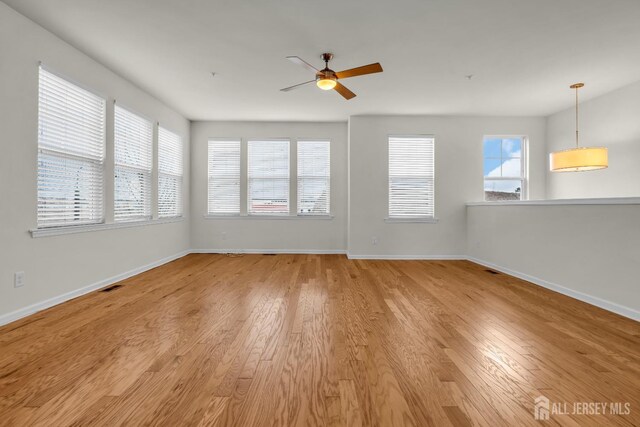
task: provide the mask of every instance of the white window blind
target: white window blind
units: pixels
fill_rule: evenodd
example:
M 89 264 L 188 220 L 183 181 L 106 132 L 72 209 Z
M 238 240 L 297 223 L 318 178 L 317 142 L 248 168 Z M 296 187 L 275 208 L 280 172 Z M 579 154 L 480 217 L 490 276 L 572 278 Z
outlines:
M 158 131 L 158 216 L 162 218 L 182 216 L 183 210 L 182 192 L 183 182 L 183 151 L 182 140 L 180 136 L 159 126 Z
M 328 215 L 330 212 L 330 141 L 298 141 L 297 146 L 297 193 L 298 215 Z
M 104 220 L 103 187 L 105 144 L 105 100 L 39 67 L 38 164 L 37 195 L 38 193 L 37 222 L 38 228 L 100 223 Z
M 289 214 L 289 140 L 256 140 L 248 142 L 248 213 L 258 215 L 264 214 L 285 215 Z
M 224 141 L 220 140 L 210 140 L 208 143 L 208 213 L 214 215 L 238 215 L 240 212 L 240 164 L 241 142 L 238 140 Z
M 434 139 L 430 137 L 399 137 L 389 137 L 389 218 L 434 218 Z
M 152 123 L 116 105 L 115 110 L 114 133 L 115 157 L 115 184 L 114 217 L 115 221 L 131 221 L 151 219 L 151 184 L 152 162 Z

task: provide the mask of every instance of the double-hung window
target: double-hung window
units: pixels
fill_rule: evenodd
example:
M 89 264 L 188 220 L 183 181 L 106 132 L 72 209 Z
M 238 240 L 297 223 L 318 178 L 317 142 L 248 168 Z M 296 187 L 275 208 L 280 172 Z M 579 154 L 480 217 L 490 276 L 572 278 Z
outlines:
M 250 215 L 289 215 L 289 209 L 289 140 L 248 140 L 247 181 L 248 186 L 247 193 L 248 199 L 247 210 Z
M 208 215 L 240 215 L 240 181 L 241 159 L 241 140 L 208 140 Z
M 297 146 L 297 209 L 298 215 L 330 215 L 330 141 L 298 141 Z
M 152 171 L 153 127 L 151 122 L 117 105 L 115 109 L 114 134 L 115 158 L 115 182 L 114 215 L 115 221 L 134 221 L 151 219 L 151 179 Z
M 389 218 L 406 219 L 434 219 L 435 207 L 434 183 L 435 179 L 434 156 L 434 138 L 430 136 L 390 136 L 388 142 L 389 194 Z
M 183 181 L 183 149 L 182 140 L 180 136 L 159 126 L 158 131 L 158 217 L 162 218 L 181 217 L 183 212 L 183 199 L 182 195 Z
M 39 74 L 38 135 L 37 220 L 38 228 L 102 223 L 104 219 L 104 178 L 105 140 L 105 119 L 106 103 L 104 99 L 75 85 L 40 67 Z
M 517 136 L 513 137 L 485 136 L 483 144 L 484 193 L 486 201 L 517 200 L 526 199 L 527 182 L 526 171 L 526 138 Z

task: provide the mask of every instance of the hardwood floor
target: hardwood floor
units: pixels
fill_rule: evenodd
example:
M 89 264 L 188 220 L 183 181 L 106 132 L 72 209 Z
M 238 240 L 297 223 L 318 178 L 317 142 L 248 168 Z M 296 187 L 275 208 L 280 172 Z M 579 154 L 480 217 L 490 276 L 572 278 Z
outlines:
M 503 274 L 492 274 L 479 265 L 464 261 L 351 261 L 339 255 L 247 255 L 240 257 L 193 254 L 122 282 L 120 287 L 107 292 L 96 292 L 0 328 L 0 424 L 13 426 L 104 425 L 355 426 L 492 426 L 539 425 L 533 415 L 535 398 L 542 395 L 573 410 L 574 402 L 628 402 L 632 413 L 625 415 L 552 414 L 548 425 L 640 425 L 640 324 Z

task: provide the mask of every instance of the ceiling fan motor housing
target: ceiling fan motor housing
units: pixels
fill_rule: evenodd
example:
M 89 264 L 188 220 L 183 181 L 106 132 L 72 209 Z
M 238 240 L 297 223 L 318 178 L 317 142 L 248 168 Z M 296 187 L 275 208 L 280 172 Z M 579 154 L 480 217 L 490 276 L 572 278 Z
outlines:
M 325 68 L 321 70 L 316 73 L 316 80 L 320 80 L 327 79 L 331 80 L 336 81 L 337 79 L 335 72 L 328 67 L 328 63 L 333 57 L 333 53 L 324 53 L 320 56 L 325 63 Z
M 321 70 L 316 73 L 316 80 L 325 79 L 337 80 L 337 77 L 334 71 L 328 68 L 324 68 L 326 69 Z

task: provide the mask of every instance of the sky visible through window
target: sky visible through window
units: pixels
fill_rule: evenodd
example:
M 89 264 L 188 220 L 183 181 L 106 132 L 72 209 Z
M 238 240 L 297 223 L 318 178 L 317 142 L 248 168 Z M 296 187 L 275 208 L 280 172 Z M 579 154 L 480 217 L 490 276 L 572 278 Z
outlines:
M 493 137 L 486 137 L 483 143 L 483 167 L 485 179 L 484 189 L 487 191 L 517 193 L 521 192 L 522 180 L 522 138 L 516 137 L 507 138 Z M 513 178 L 513 180 L 493 179 L 491 178 Z

